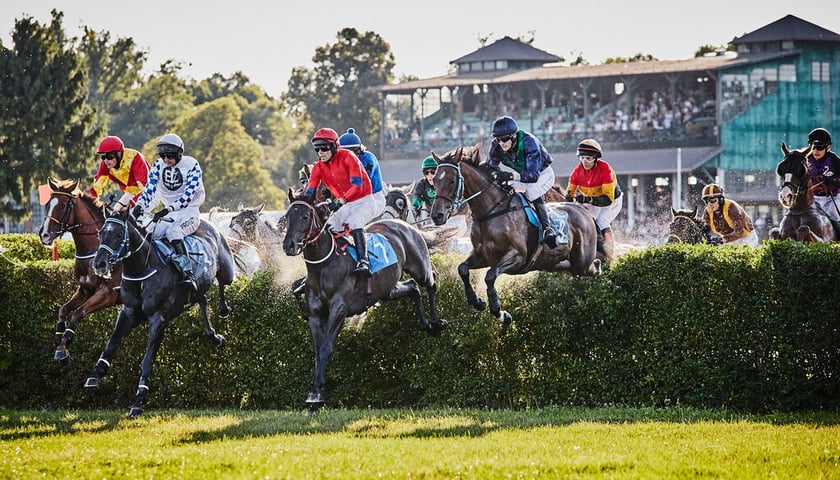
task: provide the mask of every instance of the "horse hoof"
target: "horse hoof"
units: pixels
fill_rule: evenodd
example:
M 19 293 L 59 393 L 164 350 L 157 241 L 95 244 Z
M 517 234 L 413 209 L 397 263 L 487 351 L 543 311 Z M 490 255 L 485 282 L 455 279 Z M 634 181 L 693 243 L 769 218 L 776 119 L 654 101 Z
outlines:
M 99 386 L 100 382 L 99 378 L 93 377 L 89 377 L 86 381 L 84 385 L 84 388 L 96 388 Z
M 499 321 L 502 325 L 506 327 L 510 325 L 512 321 L 512 317 L 510 313 L 506 311 L 501 311 L 499 316 L 497 317 Z
M 230 309 L 228 305 L 225 304 L 221 305 L 221 306 L 218 314 L 220 318 L 225 319 L 229 317 L 230 313 Z
M 319 413 L 321 408 L 323 405 L 323 403 L 310 403 L 309 402 L 307 411 L 308 415 L 314 415 Z
M 486 309 L 486 302 L 482 299 L 477 299 L 477 300 L 473 305 L 474 309 L 478 311 L 482 311 Z
M 226 343 L 225 337 L 220 334 L 216 334 L 214 338 L 214 343 L 216 347 L 217 348 L 221 348 L 225 346 L 225 341 Z
M 133 406 L 135 407 L 131 407 L 131 408 L 128 415 L 129 418 L 136 418 L 142 415 L 144 411 L 145 410 L 141 407 Z
M 62 365 L 66 364 L 70 356 L 69 351 L 65 350 L 56 350 L 54 354 L 54 360 L 58 361 L 62 363 Z

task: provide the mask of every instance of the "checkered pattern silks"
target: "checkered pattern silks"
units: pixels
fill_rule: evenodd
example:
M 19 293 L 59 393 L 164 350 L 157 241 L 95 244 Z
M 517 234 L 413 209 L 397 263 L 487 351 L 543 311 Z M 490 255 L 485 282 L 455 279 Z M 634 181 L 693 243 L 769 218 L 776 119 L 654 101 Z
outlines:
M 190 207 L 198 207 L 204 202 L 205 192 L 201 167 L 193 157 L 183 155 L 181 160 L 173 167 L 168 167 L 163 159 L 156 160 L 149 174 L 149 180 L 139 198 L 137 203 L 146 211 L 163 201 L 164 206 L 174 211 L 180 210 Z

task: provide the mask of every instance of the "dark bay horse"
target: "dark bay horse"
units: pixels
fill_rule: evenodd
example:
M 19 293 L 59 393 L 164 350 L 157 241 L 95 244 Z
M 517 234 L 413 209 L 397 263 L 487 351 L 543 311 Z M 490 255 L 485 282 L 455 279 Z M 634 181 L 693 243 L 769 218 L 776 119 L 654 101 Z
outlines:
M 672 219 L 669 225 L 669 236 L 667 242 L 668 244 L 681 243 L 695 244 L 706 243 L 718 246 L 723 244 L 723 238 L 718 234 L 711 230 L 710 226 L 697 217 L 697 207 L 691 210 L 683 209 L 677 210 L 671 207 Z
M 380 220 L 367 225 L 368 248 L 372 262 L 373 276 L 369 278 L 352 273 L 356 262 L 348 253 L 339 251 L 341 246 L 327 227 L 328 209 L 321 204 L 314 204 L 297 196 L 290 189 L 289 198 L 292 202 L 287 211 L 287 229 L 283 244 L 284 252 L 290 256 L 303 255 L 307 269 L 305 288 L 308 310 L 308 321 L 315 349 L 314 379 L 306 400 L 312 411 L 317 411 L 324 403 L 322 392 L 325 380 L 326 366 L 346 317 L 360 314 L 380 300 L 394 300 L 409 296 L 413 300 L 421 329 L 433 336 L 438 336 L 448 323 L 439 318 L 436 308 L 436 281 L 425 240 L 417 229 L 402 221 L 391 219 Z M 420 286 L 425 288 L 429 298 L 429 317 L 425 315 Z M 401 281 L 404 273 L 408 273 L 412 278 Z M 384 242 L 373 242 L 374 236 L 379 236 Z M 382 261 L 381 270 L 375 264 Z
M 230 313 L 225 300 L 225 288 L 234 281 L 234 265 L 231 252 L 223 236 L 211 224 L 202 220 L 199 229 L 185 239 L 187 249 L 195 262 L 193 271 L 198 291 L 190 292 L 186 286 L 180 285 L 180 275 L 168 259 L 172 248 L 151 240 L 151 234 L 138 225 L 129 212 L 125 211 L 108 216 L 100 232 L 100 244 L 93 262 L 95 272 L 102 276 L 110 276 L 114 265 L 123 264 L 120 293 L 122 304 L 113 332 L 84 387 L 91 388 L 98 387 L 102 376 L 107 373 L 112 358 L 123 340 L 133 328 L 143 322 L 149 323 L 149 333 L 146 351 L 141 364 L 141 374 L 135 400 L 129 412 L 130 418 L 142 415 L 148 395 L 150 374 L 156 354 L 161 344 L 165 327 L 188 307 L 197 303 L 203 316 L 205 336 L 218 348 L 226 343 L 223 336 L 215 332 L 208 315 L 206 293 L 215 280 L 219 285 L 219 315 L 224 318 Z
M 434 180 L 436 195 L 430 215 L 436 224 L 441 225 L 464 203 L 469 203 L 473 218 L 470 237 L 473 249 L 465 261 L 459 265 L 458 272 L 463 282 L 468 303 L 478 310 L 486 308 L 484 300 L 478 297 L 470 282 L 469 271 L 490 266 L 485 276 L 490 313 L 507 325 L 513 317 L 501 308 L 494 282 L 502 274 L 518 275 L 532 271 L 568 271 L 575 275 L 596 275 L 600 270 L 600 262 L 596 260 L 598 235 L 594 221 L 584 208 L 575 203 L 549 203 L 550 210 L 567 212 L 568 243 L 551 249 L 545 248 L 538 242 L 539 228 L 531 223 L 518 195 L 514 195 L 490 180 L 489 171 L 480 161 L 480 149 L 476 147 L 459 147 L 441 156 L 431 152 L 438 164 Z
M 45 207 L 45 218 L 39 232 L 40 241 L 46 246 L 51 246 L 58 237 L 67 232 L 71 233 L 75 246 L 74 276 L 78 284 L 77 288 L 68 301 L 59 308 L 55 332 L 56 350 L 53 359 L 63 362 L 68 361 L 70 354 L 68 348 L 75 335 L 77 327 L 82 318 L 95 311 L 117 304 L 119 300 L 118 286 L 120 282 L 121 264 L 117 266 L 113 277 L 104 278 L 93 272 L 92 260 L 99 245 L 98 229 L 104 224 L 105 216 L 102 204 L 95 198 L 81 191 L 78 187 L 78 181 L 49 179 L 48 184 L 51 191 L 50 198 Z
M 827 214 L 814 202 L 814 195 L 806 163 L 807 159 L 806 154 L 803 150 L 789 150 L 783 141 L 781 148 L 784 158 L 777 166 L 777 173 L 781 178 L 782 184 L 779 194 L 779 200 L 786 211 L 778 227 L 771 229 L 769 233 L 770 240 L 778 240 L 791 238 L 801 242 L 812 243 L 820 242 L 825 243 L 838 240 L 838 234 Z

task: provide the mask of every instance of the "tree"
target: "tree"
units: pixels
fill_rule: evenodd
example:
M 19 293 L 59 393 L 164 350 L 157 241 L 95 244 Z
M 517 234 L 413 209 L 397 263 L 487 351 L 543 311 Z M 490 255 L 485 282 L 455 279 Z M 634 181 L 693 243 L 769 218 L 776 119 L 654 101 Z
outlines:
M 0 71 L 3 77 L 0 87 L 0 191 L 7 194 L 0 202 L 0 211 L 16 219 L 24 219 L 29 213 L 28 197 L 34 186 L 45 182 L 49 176 L 68 178 L 86 176 L 95 163 L 89 148 L 101 133 L 95 127 L 93 110 L 86 104 L 88 86 L 84 66 L 79 55 L 71 48 L 72 42 L 65 37 L 62 24 L 63 13 L 51 10 L 52 19 L 50 25 L 42 25 L 30 17 L 17 20 L 12 35 L 13 49 L 8 49 L 0 44 Z
M 604 63 L 606 64 L 619 63 L 626 63 L 648 61 L 658 61 L 658 59 L 650 54 L 646 54 L 638 53 L 631 57 L 627 58 L 623 57 L 611 57 L 606 59 Z
M 291 113 L 301 116 L 308 115 L 316 127 L 332 127 L 340 133 L 350 127 L 354 128 L 363 139 L 377 139 L 380 122 L 380 96 L 371 88 L 391 82 L 395 61 L 389 45 L 375 32 L 366 32 L 362 36 L 355 28 L 343 28 L 337 35 L 338 42 L 317 48 L 313 57 L 314 69 L 298 67 L 292 71 L 284 101 Z
M 152 139 L 156 139 L 173 128 L 180 118 L 193 111 L 193 98 L 186 82 L 177 76 L 182 66 L 176 62 L 168 61 L 161 65 L 159 70 L 138 88 L 133 89 L 125 94 L 125 99 L 117 105 L 117 109 L 109 124 L 109 131 L 121 137 L 126 144 L 131 146 L 142 145 Z
M 185 141 L 185 153 L 198 159 L 202 167 L 207 197 L 205 203 L 208 207 L 217 206 L 229 209 L 235 208 L 241 202 L 247 205 L 256 205 L 265 201 L 267 208 L 281 209 L 285 199 L 285 193 L 272 182 L 269 172 L 263 168 L 263 150 L 257 142 L 247 134 L 241 123 L 242 112 L 232 97 L 228 96 L 202 105 L 193 113 L 185 116 L 171 129 Z M 150 151 L 154 151 L 155 138 L 145 148 Z

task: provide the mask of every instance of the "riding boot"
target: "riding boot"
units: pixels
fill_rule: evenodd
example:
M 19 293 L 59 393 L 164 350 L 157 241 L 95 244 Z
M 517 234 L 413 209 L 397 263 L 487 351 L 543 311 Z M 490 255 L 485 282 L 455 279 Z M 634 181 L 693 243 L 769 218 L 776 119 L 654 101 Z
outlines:
M 197 286 L 193 274 L 191 262 L 185 247 L 183 240 L 179 239 L 171 241 L 175 254 L 172 258 L 174 264 L 175 264 L 181 275 L 181 283 L 190 287 L 193 291 L 197 291 Z
M 352 230 L 352 234 L 356 247 L 358 258 L 356 265 L 353 272 L 361 274 L 365 276 L 371 276 L 370 264 L 368 258 L 365 229 L 361 228 Z
M 615 248 L 614 235 L 613 231 L 609 227 L 602 230 L 603 240 L 603 247 L 605 256 L 608 261 L 614 261 L 614 256 Z
M 534 208 L 542 227 L 542 236 L 539 240 L 550 248 L 556 248 L 556 234 L 551 226 L 544 199 L 542 196 L 532 201 Z

